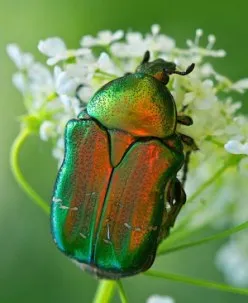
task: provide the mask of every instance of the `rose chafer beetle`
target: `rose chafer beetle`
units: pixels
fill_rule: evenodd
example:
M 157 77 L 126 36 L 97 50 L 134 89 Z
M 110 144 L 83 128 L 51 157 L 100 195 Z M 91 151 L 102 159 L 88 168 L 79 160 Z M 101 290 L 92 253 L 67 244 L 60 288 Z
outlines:
M 100 278 L 115 279 L 134 275 L 147 270 L 153 263 L 159 243 L 166 237 L 186 199 L 182 183 L 177 178 L 177 173 L 184 164 L 186 173 L 188 153 L 185 154 L 183 146 L 188 145 L 191 150 L 197 149 L 193 139 L 176 131 L 177 122 L 188 126 L 193 123 L 190 117 L 177 113 L 175 102 L 166 85 L 171 74 L 188 75 L 194 68 L 194 64 L 190 65 L 185 72 L 176 71 L 176 64 L 159 59 L 149 62 L 150 53 L 146 51 L 143 60 L 134 73 L 129 73 L 108 83 L 98 90 L 78 117 L 68 121 L 65 132 L 65 158 L 57 176 L 51 208 L 51 225 L 53 238 L 58 248 L 68 256 L 83 264 L 84 268 Z

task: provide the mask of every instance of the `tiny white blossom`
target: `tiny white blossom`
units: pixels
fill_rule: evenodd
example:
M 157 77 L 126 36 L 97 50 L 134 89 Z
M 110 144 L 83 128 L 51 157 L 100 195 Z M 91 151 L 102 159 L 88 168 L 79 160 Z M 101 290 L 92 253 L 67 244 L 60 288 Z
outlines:
M 146 303 L 175 303 L 175 300 L 172 298 L 168 296 L 153 295 L 151 296 L 147 299 Z
M 72 77 L 76 79 L 80 79 L 83 81 L 87 80 L 85 79 L 90 79 L 93 77 L 89 77 L 89 75 L 92 71 L 92 70 L 91 66 L 89 66 L 83 63 L 79 63 L 75 64 L 70 64 L 65 67 L 67 68 L 65 68 L 68 74 L 68 76 Z
M 121 30 L 119 30 L 113 33 L 111 31 L 107 31 L 101 31 L 99 32 L 97 37 L 94 37 L 90 35 L 83 36 L 80 43 L 82 47 L 90 47 L 98 45 L 108 46 L 109 45 L 113 42 L 119 40 L 123 38 L 124 34 L 125 33 Z
M 12 81 L 16 88 L 23 94 L 25 93 L 26 89 L 26 78 L 24 74 L 20 72 L 18 72 L 14 74 L 12 78 Z
M 34 60 L 33 57 L 33 55 L 29 53 L 24 53 L 22 52 L 17 44 L 10 44 L 8 45 L 7 46 L 7 52 L 9 56 L 15 64 L 16 65 L 18 69 L 23 70 L 28 69 L 32 64 Z
M 216 97 L 213 85 L 213 82 L 210 80 L 201 81 L 198 79 L 191 79 L 191 84 L 190 84 L 192 87 L 191 92 L 185 94 L 184 100 L 182 104 L 187 105 L 193 102 L 194 103 L 196 108 L 201 109 L 210 109 L 217 100 L 217 97 Z
M 38 45 L 38 49 L 44 54 L 48 56 L 50 58 L 46 61 L 48 65 L 54 65 L 61 61 L 65 60 L 69 58 L 87 55 L 91 52 L 88 48 L 84 48 L 76 50 L 67 50 L 66 46 L 63 40 L 57 37 L 52 37 L 54 38 L 49 38 L 45 40 L 41 40 Z
M 112 61 L 107 53 L 103 52 L 100 55 L 99 60 L 98 58 L 97 64 L 99 68 L 100 69 L 104 71 L 109 73 L 116 74 L 116 76 L 121 75 L 120 71 L 117 69 L 115 65 Z
M 115 56 L 120 57 L 140 57 L 140 54 L 143 54 L 147 49 L 147 45 L 141 33 L 137 32 L 130 32 L 126 34 L 126 42 L 115 43 L 111 45 L 111 51 Z
M 248 248 L 246 239 L 244 232 L 243 233 L 245 242 L 233 239 L 228 243 L 223 246 L 218 253 L 216 257 L 216 263 L 219 268 L 225 272 L 227 281 L 231 284 L 241 287 L 246 287 L 248 284 L 248 255 L 247 251 Z
M 49 141 L 47 140 L 51 137 L 54 137 L 56 133 L 55 130 L 55 126 L 54 122 L 48 121 L 45 120 L 41 125 L 40 128 L 39 133 L 40 131 L 40 136 L 41 140 L 45 141 Z
M 78 94 L 79 99 L 83 102 L 88 103 L 86 102 L 90 99 L 94 92 L 92 88 L 93 87 L 87 86 L 82 86 L 78 91 L 77 96 Z
M 248 88 L 248 78 L 244 78 L 246 79 L 242 79 L 232 84 L 231 88 L 234 90 L 239 91 L 237 92 L 244 93 Z
M 240 141 L 234 140 L 230 140 L 225 144 L 224 148 L 225 146 L 226 151 L 232 154 L 244 154 L 248 155 L 248 142 L 244 144 L 243 145 Z
M 75 95 L 76 89 L 78 85 L 77 81 L 72 77 L 69 76 L 67 72 L 61 70 L 63 69 L 59 68 L 61 67 L 55 66 L 54 71 L 55 82 L 55 86 L 56 92 L 60 95 L 68 95 L 70 96 Z
M 30 85 L 29 86 L 30 92 L 34 95 L 35 95 L 39 94 L 43 96 L 49 95 L 52 91 L 54 86 L 53 82 L 54 82 L 53 76 L 51 72 L 47 67 L 40 63 L 35 62 L 28 71 L 28 77 Z
M 38 45 L 38 48 L 40 52 L 50 57 L 54 57 L 55 56 L 59 53 L 62 53 L 66 51 L 66 46 L 64 42 L 61 38 L 57 37 L 53 37 L 45 40 L 41 40 Z
M 64 94 L 60 96 L 60 100 L 64 107 L 65 112 L 66 112 L 69 117 L 68 119 L 67 116 L 64 118 L 62 119 L 65 120 L 62 127 L 64 128 L 64 126 L 66 123 L 70 118 L 71 117 L 75 117 L 79 114 L 81 110 L 80 103 L 78 99 L 74 97 L 74 98 Z M 60 131 L 63 132 L 63 130 Z

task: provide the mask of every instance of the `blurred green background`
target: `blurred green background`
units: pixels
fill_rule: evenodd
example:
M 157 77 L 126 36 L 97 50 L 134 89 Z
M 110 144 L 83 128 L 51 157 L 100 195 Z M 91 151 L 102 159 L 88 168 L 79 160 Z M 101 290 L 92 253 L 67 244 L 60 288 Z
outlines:
M 248 31 L 247 20 L 248 4 L 247 0 L 225 1 L 208 0 L 203 2 L 194 0 L 178 1 L 155 0 L 151 1 L 129 0 L 122 1 L 50 0 L 35 1 L 29 0 L 0 0 L 0 179 L 0 246 L 0 302 L 20 303 L 68 302 L 76 303 L 91 302 L 97 283 L 92 277 L 82 272 L 62 255 L 55 247 L 50 236 L 49 219 L 28 199 L 15 182 L 9 168 L 9 155 L 10 147 L 19 130 L 17 117 L 24 113 L 21 96 L 12 85 L 11 76 L 15 68 L 6 55 L 5 48 L 7 43 L 17 42 L 23 50 L 29 51 L 41 58 L 37 51 L 37 44 L 40 39 L 57 35 L 63 37 L 70 48 L 77 47 L 79 39 L 85 34 L 94 34 L 103 29 L 132 29 L 147 33 L 152 23 L 160 23 L 163 32 L 175 38 L 179 46 L 184 46 L 187 38 L 193 37 L 196 28 L 203 28 L 206 34 L 214 33 L 217 37 L 217 47 L 226 49 L 228 57 L 216 61 L 216 67 L 221 73 L 229 75 L 233 80 L 248 76 L 247 56 L 248 52 Z M 246 297 L 180 284 L 147 278 L 142 276 L 123 281 L 131 302 L 144 302 L 148 296 L 154 293 L 174 296 L 177 303 L 216 302 L 248 302 Z M 24 173 L 32 186 L 49 202 L 57 167 L 50 154 L 50 145 L 42 143 L 35 136 L 25 144 L 20 157 L 21 165 Z M 216 250 L 222 242 L 215 242 L 209 245 L 174 254 L 157 261 L 155 266 L 171 272 L 186 274 L 191 276 L 223 282 L 222 276 L 215 268 L 213 262 Z M 243 100 L 248 98 L 244 95 Z

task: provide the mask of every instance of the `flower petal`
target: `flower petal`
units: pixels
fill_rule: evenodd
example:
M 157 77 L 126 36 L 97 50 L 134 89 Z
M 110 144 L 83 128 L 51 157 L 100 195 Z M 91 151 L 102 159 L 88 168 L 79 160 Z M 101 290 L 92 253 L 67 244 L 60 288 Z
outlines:
M 234 140 L 230 140 L 225 144 L 224 149 L 225 147 L 226 151 L 232 154 L 242 154 L 243 152 L 243 147 L 242 143 L 238 142 L 240 141 Z
M 41 40 L 38 45 L 38 48 L 40 52 L 50 57 L 53 57 L 65 51 L 66 51 L 66 46 L 64 42 L 61 38 L 57 37 L 53 37 L 45 40 Z

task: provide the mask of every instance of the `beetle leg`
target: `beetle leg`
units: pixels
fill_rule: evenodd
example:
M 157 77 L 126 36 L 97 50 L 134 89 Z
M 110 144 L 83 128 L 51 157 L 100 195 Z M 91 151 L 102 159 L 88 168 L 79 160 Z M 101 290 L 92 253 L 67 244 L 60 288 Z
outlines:
M 79 93 L 82 88 L 86 86 L 85 84 L 81 84 L 77 86 L 75 94 L 75 97 L 79 100 L 80 104 L 83 108 L 86 107 L 87 103 L 81 99 Z
M 165 191 L 165 202 L 169 203 L 169 207 L 168 207 L 164 210 L 163 221 L 161 228 L 160 233 L 158 240 L 158 242 L 160 242 L 168 236 L 170 231 L 170 228 L 174 226 L 175 221 L 183 205 L 185 204 L 186 200 L 186 195 L 181 182 L 176 178 L 175 178 L 168 181 Z
M 188 107 L 188 105 L 183 105 L 180 111 L 178 112 L 181 113 L 185 112 L 185 111 Z
M 187 151 L 185 155 L 184 165 L 183 168 L 183 172 L 181 180 L 182 187 L 184 187 L 186 182 L 188 170 L 189 161 L 190 159 L 191 151 Z
M 189 136 L 186 135 L 181 133 L 178 133 L 178 134 L 180 137 L 183 143 L 187 146 L 188 146 L 191 151 L 195 151 L 199 150 L 199 149 L 194 140 L 194 139 Z
M 176 178 L 174 182 L 173 194 L 173 198 L 174 202 L 168 214 L 168 228 L 173 227 L 176 219 L 183 205 L 185 204 L 186 200 L 186 194 L 182 185 L 180 181 Z
M 175 183 L 174 179 L 170 179 L 168 183 L 165 190 L 166 194 L 166 202 L 168 202 L 171 208 L 173 206 L 174 194 L 174 187 Z
M 184 125 L 189 126 L 193 124 L 193 121 L 191 117 L 183 114 L 178 114 L 177 118 L 177 122 Z

